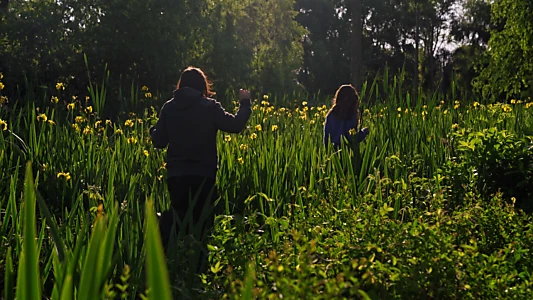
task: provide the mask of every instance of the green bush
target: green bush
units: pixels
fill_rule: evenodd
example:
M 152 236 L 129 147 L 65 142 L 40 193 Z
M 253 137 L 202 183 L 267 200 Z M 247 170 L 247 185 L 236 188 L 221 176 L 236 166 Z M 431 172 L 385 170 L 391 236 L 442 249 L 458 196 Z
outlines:
M 516 203 L 516 207 L 529 212 L 533 211 L 533 147 L 531 141 L 526 138 L 522 138 L 503 130 L 492 128 L 481 131 L 471 132 L 459 132 L 454 134 L 454 141 L 453 158 L 447 165 L 445 169 L 452 187 L 453 199 L 460 202 L 465 192 L 479 192 L 484 199 L 489 199 L 498 192 L 503 193 L 503 197 L 509 201 Z

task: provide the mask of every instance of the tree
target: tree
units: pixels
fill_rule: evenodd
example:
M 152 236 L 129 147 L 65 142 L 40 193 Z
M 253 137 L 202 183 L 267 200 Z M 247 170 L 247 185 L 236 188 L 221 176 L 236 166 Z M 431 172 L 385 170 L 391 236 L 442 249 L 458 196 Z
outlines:
M 362 36 L 363 32 L 362 23 L 361 4 L 361 0 L 352 0 L 352 49 L 351 58 L 352 78 L 352 82 L 356 89 L 361 90 L 361 69 L 363 64 L 362 55 Z
M 493 3 L 491 8 L 492 16 L 492 22 L 496 28 L 492 30 L 487 52 L 488 66 L 482 70 L 480 76 L 475 79 L 474 84 L 475 88 L 485 96 L 494 99 L 503 96 L 507 98 L 516 97 L 527 97 L 533 95 L 533 3 L 529 0 L 498 0 Z
M 491 3 L 487 0 L 467 0 L 463 2 L 459 13 L 455 13 L 451 22 L 451 27 L 450 38 L 459 44 L 459 47 L 453 51 L 451 61 L 446 67 L 452 71 L 447 74 L 449 80 L 455 79 L 458 89 L 459 97 L 464 98 L 471 96 L 473 93 L 472 84 L 475 78 L 479 76 L 481 69 L 485 68 L 487 59 L 485 53 L 490 37 L 490 33 L 496 24 L 491 24 Z

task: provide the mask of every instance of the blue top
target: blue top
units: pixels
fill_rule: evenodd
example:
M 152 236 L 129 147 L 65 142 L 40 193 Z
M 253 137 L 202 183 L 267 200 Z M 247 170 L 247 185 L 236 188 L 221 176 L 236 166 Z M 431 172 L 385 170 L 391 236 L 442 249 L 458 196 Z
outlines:
M 334 113 L 331 113 L 326 117 L 326 121 L 324 127 L 324 136 L 323 141 L 326 146 L 328 145 L 328 140 L 337 148 L 341 143 L 343 135 L 350 142 L 352 138 L 349 132 L 352 129 L 357 130 L 357 118 L 355 115 L 351 118 L 346 120 L 339 119 Z M 364 140 L 368 134 L 368 130 L 363 130 L 356 133 L 355 137 L 357 142 L 360 142 Z

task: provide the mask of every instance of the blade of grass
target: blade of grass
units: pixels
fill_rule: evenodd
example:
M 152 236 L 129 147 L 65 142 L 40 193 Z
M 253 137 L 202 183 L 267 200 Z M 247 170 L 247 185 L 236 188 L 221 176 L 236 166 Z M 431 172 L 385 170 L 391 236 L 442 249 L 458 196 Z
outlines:
M 165 259 L 165 255 L 157 222 L 157 218 L 154 211 L 153 203 L 150 199 L 146 204 L 146 228 L 145 233 L 146 255 L 146 264 L 148 284 L 150 291 L 149 297 L 152 299 L 163 300 L 172 299 L 167 267 Z
M 7 253 L 6 261 L 5 266 L 4 290 L 4 297 L 6 300 L 10 300 L 14 299 L 13 274 L 12 251 L 11 247 L 9 247 Z
M 41 293 L 40 274 L 39 270 L 36 237 L 36 221 L 35 217 L 36 199 L 34 191 L 33 179 L 33 175 L 30 161 L 26 166 L 26 177 L 24 187 L 24 207 L 23 211 L 24 215 L 23 226 L 23 234 L 24 240 L 21 258 L 18 270 L 17 289 L 17 299 L 41 299 Z

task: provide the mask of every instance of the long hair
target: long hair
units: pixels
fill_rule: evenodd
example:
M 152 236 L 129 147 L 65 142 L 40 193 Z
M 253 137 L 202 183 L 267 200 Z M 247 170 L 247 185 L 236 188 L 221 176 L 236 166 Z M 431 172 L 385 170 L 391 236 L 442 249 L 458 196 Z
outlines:
M 192 88 L 201 92 L 202 92 L 205 97 L 209 97 L 213 95 L 213 94 L 210 88 L 210 84 L 205 74 L 201 69 L 190 66 L 183 71 L 177 84 L 176 89 L 181 89 L 179 88 L 187 87 Z
M 357 90 L 351 84 L 347 84 L 341 86 L 336 92 L 335 96 L 333 100 L 333 105 L 328 114 L 328 115 L 332 113 L 338 118 L 342 120 L 347 120 L 352 118 L 355 116 L 357 119 L 356 123 L 359 125 L 360 114 L 359 109 L 359 103 L 360 99 Z

